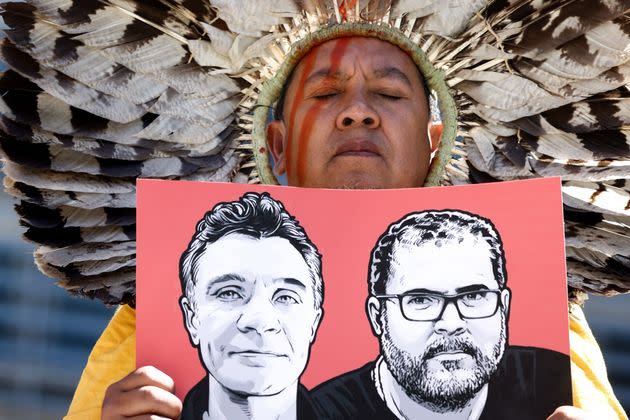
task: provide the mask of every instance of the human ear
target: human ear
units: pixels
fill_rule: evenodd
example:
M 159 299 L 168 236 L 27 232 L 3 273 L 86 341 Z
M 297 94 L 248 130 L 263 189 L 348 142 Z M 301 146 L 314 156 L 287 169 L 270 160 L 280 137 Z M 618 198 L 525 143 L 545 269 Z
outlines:
M 366 302 L 366 310 L 372 329 L 374 335 L 379 337 L 382 333 L 381 310 L 381 302 L 375 296 L 370 296 Z
M 506 287 L 506 288 L 501 291 L 501 296 L 500 296 L 502 307 L 502 309 L 507 317 L 509 315 L 509 311 L 511 300 L 511 293 L 510 289 Z
M 323 315 L 323 309 L 319 308 L 316 313 L 316 315 L 313 323 L 311 329 L 311 333 L 310 342 L 311 344 L 314 340 L 316 336 L 317 331 L 322 319 Z
M 183 296 L 180 299 L 180 306 L 182 310 L 184 317 L 184 321 L 191 343 L 196 347 L 198 346 L 200 341 L 198 335 L 198 329 L 199 325 L 197 316 L 192 306 L 187 297 Z
M 273 120 L 267 125 L 266 136 L 268 148 L 274 160 L 274 171 L 277 176 L 280 176 L 284 174 L 286 170 L 286 130 L 284 122 L 280 120 Z

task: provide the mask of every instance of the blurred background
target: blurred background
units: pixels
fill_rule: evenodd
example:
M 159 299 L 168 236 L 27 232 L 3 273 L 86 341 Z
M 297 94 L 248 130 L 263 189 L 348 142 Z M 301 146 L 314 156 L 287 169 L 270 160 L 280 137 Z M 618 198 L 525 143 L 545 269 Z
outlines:
M 21 233 L 13 207 L 13 200 L 3 191 L 0 195 L 0 419 L 60 419 L 65 414 L 89 352 L 113 313 L 113 309 L 107 308 L 102 303 L 71 297 L 48 278 L 39 273 L 35 267 L 32 256 L 33 246 L 20 239 Z M 630 295 L 611 298 L 591 298 L 586 304 L 586 314 L 595 335 L 604 353 L 612 386 L 626 411 L 630 413 Z
M 0 195 L 0 419 L 60 419 L 65 414 L 89 352 L 114 311 L 101 303 L 72 297 L 36 269 L 32 255 L 34 246 L 22 240 L 11 197 L 2 191 Z

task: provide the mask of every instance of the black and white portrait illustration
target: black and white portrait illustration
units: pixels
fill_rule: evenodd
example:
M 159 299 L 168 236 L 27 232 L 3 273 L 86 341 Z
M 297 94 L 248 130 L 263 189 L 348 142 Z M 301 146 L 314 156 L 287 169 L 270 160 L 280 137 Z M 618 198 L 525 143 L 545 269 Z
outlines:
M 180 304 L 190 341 L 197 350 L 207 375 L 188 392 L 184 401 L 182 419 L 296 419 L 313 418 L 306 390 L 298 381 L 305 368 L 322 314 L 323 287 L 320 254 L 296 219 L 285 210 L 282 204 L 265 193 L 246 193 L 237 201 L 219 203 L 199 221 L 192 239 L 180 260 L 180 276 L 182 291 Z
M 570 367 L 568 355 L 545 349 L 508 345 L 508 322 L 512 297 L 508 282 L 505 253 L 500 235 L 490 220 L 467 212 L 454 210 L 430 211 L 409 214 L 390 225 L 377 241 L 371 253 L 368 275 L 369 296 L 366 302 L 366 310 L 371 327 L 380 344 L 380 356 L 360 369 L 341 375 L 315 388 L 312 394 L 325 418 L 338 419 L 545 419 L 558 406 L 571 403 L 570 378 L 564 376 Z
M 526 185 L 529 196 L 546 197 L 541 208 L 533 209 L 511 199 L 478 206 L 461 198 L 503 197 L 502 184 L 438 190 L 354 191 L 315 190 L 244 185 L 146 181 L 141 188 L 148 202 L 141 210 L 140 288 L 138 363 L 151 364 L 173 376 L 183 408 L 182 419 L 221 420 L 344 420 L 348 419 L 531 420 L 547 419 L 558 407 L 572 404 L 567 307 L 567 290 L 560 195 L 552 183 Z M 534 226 L 515 223 L 527 212 L 539 212 L 540 223 Z M 165 220 L 172 224 L 171 234 L 164 235 Z M 156 287 L 155 278 L 169 278 Z

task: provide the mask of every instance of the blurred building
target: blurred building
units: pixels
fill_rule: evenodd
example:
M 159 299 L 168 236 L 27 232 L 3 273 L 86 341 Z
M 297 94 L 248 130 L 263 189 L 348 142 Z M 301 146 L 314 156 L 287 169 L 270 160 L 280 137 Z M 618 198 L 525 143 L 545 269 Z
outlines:
M 59 419 L 65 414 L 89 352 L 111 316 L 112 310 L 97 302 L 71 297 L 51 280 L 39 273 L 35 267 L 32 254 L 34 246 L 21 240 L 16 215 L 12 207 L 13 202 L 6 193 L 0 192 L 0 419 Z
M 620 401 L 626 412 L 630 414 L 630 295 L 614 297 L 592 297 L 585 303 L 585 313 L 594 335 L 603 351 L 608 371 L 608 375 L 616 395 Z

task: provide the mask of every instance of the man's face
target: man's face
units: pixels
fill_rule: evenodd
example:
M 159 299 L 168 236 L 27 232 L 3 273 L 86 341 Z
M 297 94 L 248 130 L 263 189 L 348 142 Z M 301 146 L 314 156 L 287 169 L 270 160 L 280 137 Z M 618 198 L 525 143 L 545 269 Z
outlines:
M 311 50 L 296 67 L 286 94 L 282 121 L 271 121 L 267 131 L 268 144 L 276 164 L 276 172 L 280 175 L 286 172 L 289 185 L 308 187 L 347 188 L 397 188 L 422 186 L 428 170 L 431 150 L 427 133 L 429 114 L 427 100 L 417 67 L 407 54 L 392 44 L 373 38 L 354 37 L 331 40 Z
M 508 290 L 502 290 L 500 297 L 501 306 L 493 316 L 480 319 L 461 319 L 454 302 L 447 304 L 440 318 L 434 321 L 411 321 L 403 317 L 398 301 L 391 298 L 380 302 L 386 307 L 379 314 L 374 310 L 378 302 L 371 298 L 371 321 L 379 334 L 385 360 L 397 381 L 412 398 L 436 411 L 452 411 L 462 408 L 483 386 L 494 372 L 503 354 L 506 342 L 506 323 L 510 296 Z M 451 294 L 480 290 L 497 290 L 499 286 L 494 276 L 490 259 L 490 246 L 485 242 L 470 237 L 461 242 L 451 241 L 442 242 L 439 247 L 431 243 L 426 243 L 419 246 L 396 244 L 392 259 L 391 272 L 386 288 L 386 294 L 401 294 L 411 292 Z
M 197 346 L 206 369 L 221 385 L 234 392 L 249 395 L 273 395 L 295 383 L 305 368 L 311 344 L 321 317 L 321 309 L 316 309 L 313 285 L 307 265 L 302 256 L 288 240 L 278 237 L 257 239 L 239 234 L 230 234 L 207 246 L 193 274 L 196 280 L 194 302 L 182 296 L 182 307 L 191 341 Z

